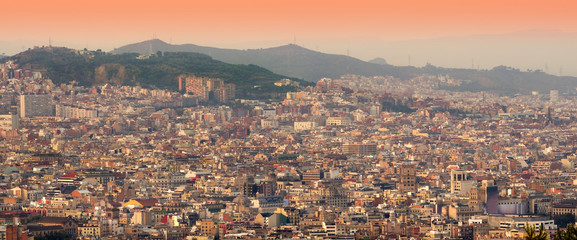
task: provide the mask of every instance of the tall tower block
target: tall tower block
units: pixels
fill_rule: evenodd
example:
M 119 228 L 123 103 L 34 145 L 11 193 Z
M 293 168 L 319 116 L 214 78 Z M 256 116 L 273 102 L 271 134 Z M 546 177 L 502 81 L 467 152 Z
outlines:
M 406 193 L 410 192 L 415 193 L 417 192 L 416 173 L 416 165 L 412 163 L 404 163 L 401 165 L 400 172 L 400 179 L 399 183 L 398 188 L 401 193 Z

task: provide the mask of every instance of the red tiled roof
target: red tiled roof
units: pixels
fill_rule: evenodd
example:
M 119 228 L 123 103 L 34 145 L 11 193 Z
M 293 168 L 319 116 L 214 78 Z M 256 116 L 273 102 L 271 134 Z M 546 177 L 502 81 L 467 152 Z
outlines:
M 61 176 L 61 178 L 63 178 L 76 179 L 78 176 L 76 174 L 72 173 L 64 175 Z

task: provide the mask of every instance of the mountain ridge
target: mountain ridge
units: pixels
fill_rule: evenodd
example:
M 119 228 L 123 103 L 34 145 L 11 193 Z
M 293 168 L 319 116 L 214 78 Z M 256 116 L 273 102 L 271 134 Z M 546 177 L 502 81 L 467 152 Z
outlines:
M 484 70 L 436 67 L 430 64 L 423 67 L 397 66 L 373 62 L 367 62 L 348 56 L 342 55 L 321 53 L 292 44 L 269 48 L 242 50 L 207 47 L 190 44 L 172 45 L 157 39 L 131 44 L 115 49 L 111 53 L 123 53 L 128 52 L 149 53 L 151 48 L 155 51 L 171 51 L 198 52 L 206 54 L 220 61 L 236 64 L 254 64 L 280 74 L 297 77 L 309 81 L 317 81 L 324 77 L 333 78 L 338 78 L 343 75 L 352 74 L 368 76 L 387 75 L 402 79 L 408 79 L 424 75 L 449 75 L 454 78 L 465 80 L 463 85 L 453 88 L 453 90 L 466 91 L 493 91 L 506 94 L 527 93 L 534 91 L 542 91 L 575 89 L 577 85 L 577 78 L 566 76 L 561 77 L 548 74 L 538 70 L 524 72 L 517 69 L 504 66 L 498 66 L 489 70 Z
M 276 47 L 256 49 L 241 50 L 206 47 L 193 44 L 188 44 L 172 45 L 158 39 L 155 39 L 127 45 L 113 50 L 112 53 L 126 53 L 133 52 L 143 54 L 156 51 L 169 51 L 196 52 L 205 54 L 210 56 L 217 60 L 234 64 L 254 64 L 270 70 L 270 71 L 284 75 L 296 77 L 309 81 L 315 82 L 325 77 L 332 78 L 337 78 L 345 74 L 374 75 L 392 74 L 398 77 L 406 77 L 403 72 L 399 72 L 397 68 L 392 68 L 378 64 L 370 63 L 348 56 L 318 52 L 293 44 L 284 45 Z

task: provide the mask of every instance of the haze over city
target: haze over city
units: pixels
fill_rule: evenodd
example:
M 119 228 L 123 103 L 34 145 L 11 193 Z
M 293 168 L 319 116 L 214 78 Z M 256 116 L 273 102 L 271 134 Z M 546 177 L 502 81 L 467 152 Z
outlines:
M 13 9 L 4 13 L 2 18 L 15 20 L 15 24 L 6 24 L 3 29 L 5 33 L 0 38 L 0 53 L 11 55 L 34 46 L 51 45 L 83 49 L 101 49 L 109 51 L 124 45 L 154 38 L 158 38 L 173 44 L 194 44 L 214 47 L 240 49 L 267 48 L 293 43 L 310 49 L 328 53 L 348 55 L 367 61 L 377 57 L 385 58 L 389 64 L 422 66 L 428 63 L 444 67 L 489 69 L 495 66 L 504 65 L 522 69 L 542 70 L 555 75 L 577 75 L 577 48 L 574 43 L 577 39 L 577 16 L 572 12 L 575 3 L 561 0 L 549 1 L 469 1 L 457 2 L 448 0 L 434 1 L 293 1 L 266 1 L 262 0 L 240 1 L 221 0 L 192 2 L 171 0 L 152 5 L 139 1 L 78 1 L 58 0 L 49 2 L 41 1 L 11 1 L 3 3 L 4 9 Z

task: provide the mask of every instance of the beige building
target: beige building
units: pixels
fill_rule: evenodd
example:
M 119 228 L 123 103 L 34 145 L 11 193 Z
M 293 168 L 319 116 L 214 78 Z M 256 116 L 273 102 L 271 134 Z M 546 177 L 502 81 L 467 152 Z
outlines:
M 566 200 L 561 202 L 553 204 L 551 210 L 551 214 L 555 216 L 556 215 L 560 215 L 567 214 L 569 213 L 574 215 L 577 216 L 577 201 L 575 200 Z
M 82 238 L 82 237 L 91 238 L 99 238 L 101 235 L 101 229 L 99 225 L 100 224 L 82 224 L 78 226 L 78 236 Z
M 317 127 L 317 126 L 316 122 L 312 121 L 307 121 L 303 122 L 294 122 L 294 131 L 299 132 L 299 131 L 315 129 L 313 128 Z
M 5 115 L 0 115 L 0 128 L 4 130 L 11 130 L 18 129 L 19 127 L 19 116 L 15 114 L 7 114 Z
M 351 119 L 347 117 L 329 117 L 328 119 L 327 117 L 326 124 L 328 126 L 335 126 L 348 125 L 352 123 Z
M 467 171 L 461 170 L 452 170 L 451 173 L 451 193 L 453 194 L 457 194 L 461 195 L 464 194 L 469 193 L 474 184 L 474 180 L 472 180 Z
M 458 221 L 463 222 L 468 222 L 469 219 L 473 216 L 478 214 L 482 214 L 482 211 L 479 210 L 469 206 L 457 204 L 453 204 L 449 206 L 449 217 Z
M 407 192 L 415 193 L 417 192 L 416 173 L 416 165 L 411 163 L 404 163 L 401 165 L 400 172 L 400 178 L 398 188 L 401 193 L 409 193 Z
M 197 222 L 197 225 L 200 225 L 200 231 L 205 234 L 213 236 L 217 235 L 218 231 L 218 226 L 216 223 L 209 219 L 207 219 Z

